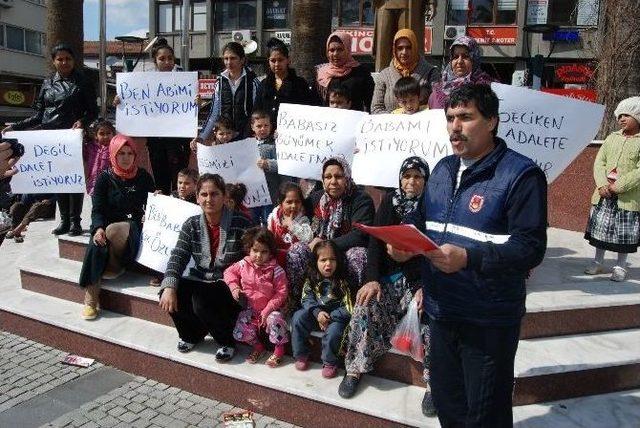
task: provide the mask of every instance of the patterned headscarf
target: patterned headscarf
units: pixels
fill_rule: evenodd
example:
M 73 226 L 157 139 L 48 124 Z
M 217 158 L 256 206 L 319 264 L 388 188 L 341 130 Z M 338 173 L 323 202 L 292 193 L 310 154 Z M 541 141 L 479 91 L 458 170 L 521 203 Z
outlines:
M 343 225 L 343 198 L 351 195 L 356 187 L 351 177 L 351 169 L 347 161 L 342 157 L 334 157 L 329 159 L 323 164 L 322 170 L 323 176 L 327 167 L 333 165 L 339 165 L 342 169 L 345 176 L 346 186 L 345 191 L 341 197 L 337 199 L 333 198 L 325 191 L 314 211 L 314 236 L 327 240 L 332 239 L 338 236 Z
M 414 32 L 410 29 L 401 29 L 395 34 L 393 42 L 393 58 L 392 62 L 395 69 L 399 72 L 401 76 L 406 77 L 411 76 L 419 61 L 419 56 L 417 38 Z M 407 39 L 411 45 L 411 56 L 409 64 L 405 66 L 401 64 L 396 52 L 396 42 L 403 38 Z
M 450 60 L 442 73 L 442 77 L 441 81 L 433 85 L 434 91 L 439 91 L 448 96 L 453 90 L 467 83 L 482 84 L 490 84 L 494 79 L 488 74 L 481 70 L 481 53 L 478 45 L 474 38 L 467 36 L 459 36 L 453 43 L 450 48 Z M 465 76 L 460 77 L 456 76 L 452 69 L 451 62 L 454 49 L 457 46 L 462 46 L 468 49 L 472 64 L 472 71 Z
M 428 164 L 421 158 L 416 156 L 412 156 L 404 160 L 400 168 L 399 175 L 399 187 L 395 191 L 392 198 L 392 203 L 395 211 L 399 218 L 402 219 L 408 214 L 417 208 L 421 195 L 415 195 L 410 198 L 402 188 L 401 178 L 408 169 L 415 169 L 427 180 L 429 176 L 430 172 Z
M 118 134 L 112 138 L 109 147 L 109 152 L 112 170 L 120 178 L 126 180 L 134 178 L 136 176 L 138 169 L 137 163 L 138 159 L 135 143 L 131 137 L 122 134 Z M 135 156 L 134 161 L 131 167 L 125 170 L 117 163 L 117 153 L 127 144 L 133 151 Z
M 342 64 L 337 66 L 330 63 L 321 64 L 317 69 L 317 83 L 319 88 L 322 93 L 326 93 L 329 84 L 334 77 L 344 77 L 350 74 L 352 69 L 360 65 L 358 61 L 354 59 L 351 52 L 352 40 L 351 35 L 345 32 L 337 31 L 327 37 L 326 48 L 326 52 L 328 53 L 330 43 L 335 42 L 336 37 L 344 45 L 346 53 L 346 61 Z

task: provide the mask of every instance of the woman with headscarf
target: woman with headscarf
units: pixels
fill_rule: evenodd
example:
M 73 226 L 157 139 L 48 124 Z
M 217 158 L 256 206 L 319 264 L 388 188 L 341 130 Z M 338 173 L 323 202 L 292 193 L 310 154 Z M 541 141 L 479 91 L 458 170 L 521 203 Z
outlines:
M 26 119 L 4 128 L 1 132 L 25 130 L 86 129 L 89 124 L 95 120 L 98 114 L 95 90 L 90 80 L 82 71 L 82 61 L 78 64 L 72 48 L 68 44 L 62 43 L 55 46 L 51 52 L 51 60 L 55 73 L 50 77 L 44 80 L 38 96 L 34 102 L 34 115 Z M 62 193 L 56 195 L 58 205 L 60 213 L 60 224 L 51 232 L 55 235 L 68 234 L 72 236 L 82 235 L 81 218 L 84 193 Z
M 398 323 L 406 312 L 415 295 L 420 309 L 422 301 L 422 293 L 418 260 L 414 259 L 404 263 L 397 263 L 387 255 L 385 242 L 370 236 L 365 274 L 365 284 L 358 290 L 350 324 L 346 347 L 345 364 L 346 374 L 339 388 L 339 395 L 344 398 L 350 398 L 355 394 L 362 375 L 373 370 L 375 362 L 391 349 L 390 339 Z M 421 157 L 409 157 L 402 163 L 399 173 L 399 188 L 388 192 L 383 199 L 376 213 L 374 226 L 384 226 L 400 224 L 405 217 L 416 209 L 421 202 L 425 183 L 429 176 L 429 166 Z M 425 399 L 428 410 L 424 413 L 433 413 L 429 392 Z
M 90 231 L 92 236 L 86 251 L 78 284 L 85 289 L 85 304 L 82 314 L 83 319 L 96 319 L 101 279 L 115 279 L 123 273 L 126 265 L 133 261 L 138 251 L 147 195 L 155 190 L 153 179 L 146 170 L 138 166 L 138 160 L 135 141 L 130 137 L 118 133 L 111 141 L 109 148 L 111 167 L 101 173 L 96 181 L 92 198 L 92 222 Z
M 478 45 L 474 38 L 467 36 L 461 36 L 454 41 L 450 48 L 450 60 L 442 74 L 440 82 L 434 83 L 432 92 L 428 101 L 428 105 L 430 109 L 441 109 L 445 107 L 450 93 L 455 89 L 467 83 L 482 84 L 490 85 L 495 79 L 481 69 L 481 53 Z
M 426 105 L 430 94 L 432 84 L 439 79 L 438 69 L 428 64 L 424 56 L 418 49 L 417 37 L 411 29 L 400 29 L 394 37 L 393 46 L 393 58 L 389 66 L 382 70 L 376 77 L 371 108 L 371 113 L 375 114 L 384 113 L 390 113 L 399 106 L 393 92 L 396 82 L 403 77 L 412 77 L 417 80 L 421 88 L 420 105 Z
M 366 262 L 366 247 L 368 243 L 368 238 L 364 233 L 353 227 L 353 223 L 372 225 L 375 210 L 373 201 L 369 195 L 358 188 L 352 180 L 350 167 L 344 158 L 334 157 L 324 162 L 322 169 L 322 181 L 323 189 L 311 193 L 305 202 L 307 216 L 312 219 L 311 224 L 314 238 L 308 244 L 298 243 L 291 246 L 287 255 L 287 274 L 289 278 L 292 302 L 294 306 L 300 304 L 301 290 L 305 271 L 311 255 L 311 250 L 318 242 L 331 239 L 346 256 L 351 282 L 352 290 L 356 290 L 362 282 L 363 273 Z
M 373 92 L 374 84 L 371 74 L 366 68 L 353 58 L 351 51 L 352 40 L 351 35 L 345 32 L 337 31 L 328 36 L 326 47 L 326 54 L 329 62 L 317 66 L 317 88 L 324 106 L 329 106 L 328 93 L 330 85 L 339 85 L 347 88 L 351 95 L 351 110 L 369 111 Z

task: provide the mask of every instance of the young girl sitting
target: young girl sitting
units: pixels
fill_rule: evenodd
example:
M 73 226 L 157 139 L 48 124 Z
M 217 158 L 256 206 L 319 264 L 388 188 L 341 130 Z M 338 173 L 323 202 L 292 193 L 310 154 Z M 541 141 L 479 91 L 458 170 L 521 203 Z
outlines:
M 230 288 L 233 298 L 245 308 L 239 314 L 233 333 L 235 340 L 252 345 L 253 349 L 246 361 L 252 364 L 257 363 L 265 352 L 265 347 L 260 338 L 260 332 L 268 333 L 269 341 L 275 345 L 274 353 L 267 359 L 266 364 L 271 367 L 277 367 L 280 363 L 285 351 L 285 344 L 289 341 L 287 324 L 283 316 L 278 310 L 283 306 L 287 299 L 288 283 L 284 270 L 277 263 L 274 257 L 276 247 L 273 234 L 264 228 L 254 227 L 246 231 L 242 238 L 242 244 L 248 256 L 228 267 L 224 273 L 224 280 Z
M 596 249 L 595 258 L 585 270 L 586 274 L 593 275 L 605 273 L 604 262 L 605 250 L 617 252 L 617 260 L 609 279 L 617 282 L 624 281 L 627 276 L 627 254 L 636 252 L 640 242 L 640 160 L 640 97 L 631 97 L 621 101 L 614 112 L 621 129 L 607 136 L 598 153 L 594 162 L 594 175 L 596 187 L 591 199 L 592 207 L 585 237 Z
M 292 343 L 296 369 L 305 371 L 308 367 L 309 353 L 308 338 L 312 331 L 319 329 L 325 332 L 322 341 L 322 351 L 321 356 L 323 363 L 322 376 L 326 378 L 334 378 L 337 372 L 338 357 L 345 331 L 349 323 L 353 307 L 347 279 L 346 263 L 343 255 L 332 241 L 321 241 L 313 248 L 313 256 L 308 268 L 307 278 L 303 287 L 302 298 L 302 308 L 296 311 L 292 319 Z
M 275 235 L 277 250 L 276 259 L 281 266 L 285 266 L 287 252 L 290 246 L 297 242 L 302 242 L 306 243 L 312 241 L 313 235 L 309 220 L 304 214 L 303 205 L 303 196 L 301 188 L 296 184 L 292 182 L 286 182 L 281 184 L 278 200 L 278 206 L 276 206 L 268 217 L 267 222 L 268 229 Z
M 83 145 L 83 157 L 85 170 L 87 194 L 92 196 L 96 179 L 102 172 L 110 167 L 109 150 L 109 145 L 115 134 L 115 129 L 112 123 L 106 120 L 101 120 L 95 124 L 92 130 L 95 139 L 89 141 Z
M 225 204 L 229 209 L 237 211 L 246 216 L 248 219 L 252 219 L 251 214 L 249 210 L 244 204 L 244 199 L 247 194 L 247 186 L 243 183 L 226 183 L 226 192 L 227 198 Z
M 218 119 L 215 124 L 214 130 L 212 134 L 212 138 L 207 138 L 200 143 L 208 147 L 209 146 L 224 144 L 229 143 L 237 137 L 238 133 L 233 126 L 233 122 L 227 117 L 223 116 Z M 190 142 L 190 147 L 193 152 L 197 154 L 197 144 L 199 140 L 195 139 Z

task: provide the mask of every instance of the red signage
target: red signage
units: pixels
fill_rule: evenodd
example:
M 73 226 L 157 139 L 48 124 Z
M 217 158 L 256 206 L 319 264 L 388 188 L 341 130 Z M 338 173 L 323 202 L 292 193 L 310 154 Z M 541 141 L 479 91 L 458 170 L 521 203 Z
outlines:
M 198 81 L 199 85 L 198 92 L 202 99 L 211 99 L 215 93 L 215 90 L 217 79 L 199 79 Z
M 556 67 L 555 72 L 555 76 L 557 80 L 563 83 L 587 83 L 592 77 L 594 72 L 592 68 L 588 65 L 584 64 L 567 64 L 565 65 L 561 65 Z
M 351 52 L 356 55 L 364 55 L 372 53 L 373 45 L 373 40 L 374 30 L 370 27 L 360 27 L 358 28 L 340 28 L 339 30 L 350 34 L 352 38 Z M 432 27 L 425 27 L 424 38 L 424 43 L 425 53 L 430 54 L 432 47 Z
M 589 89 L 573 89 L 551 88 L 542 88 L 542 92 L 544 92 L 559 95 L 584 101 L 593 102 L 597 102 L 597 94 L 595 90 Z
M 489 27 L 467 27 L 467 35 L 474 38 L 479 45 L 515 45 L 517 41 L 518 31 L 517 27 L 510 26 L 502 27 L 491 26 Z

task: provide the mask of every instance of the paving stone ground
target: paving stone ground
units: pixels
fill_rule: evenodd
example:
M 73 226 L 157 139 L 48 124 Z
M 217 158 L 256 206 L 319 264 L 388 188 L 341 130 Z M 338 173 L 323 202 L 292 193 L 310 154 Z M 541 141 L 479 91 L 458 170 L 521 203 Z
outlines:
M 242 410 L 225 403 L 209 399 L 151 379 L 130 375 L 131 380 L 105 393 L 97 389 L 98 396 L 72 409 L 66 403 L 52 404 L 51 416 L 44 424 L 31 425 L 35 419 L 28 411 L 31 403 L 36 406 L 47 397 L 57 397 L 54 402 L 73 391 L 74 386 L 90 379 L 101 371 L 114 370 L 97 362 L 87 368 L 68 366 L 60 363 L 67 353 L 13 334 L 0 331 L 0 422 L 9 415 L 15 418 L 25 415 L 23 420 L 11 420 L 18 427 L 29 426 L 86 428 L 93 427 L 176 427 L 222 427 L 222 413 Z M 255 426 L 259 428 L 292 428 L 292 424 L 254 413 Z M 73 403 L 77 404 L 78 396 Z

